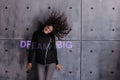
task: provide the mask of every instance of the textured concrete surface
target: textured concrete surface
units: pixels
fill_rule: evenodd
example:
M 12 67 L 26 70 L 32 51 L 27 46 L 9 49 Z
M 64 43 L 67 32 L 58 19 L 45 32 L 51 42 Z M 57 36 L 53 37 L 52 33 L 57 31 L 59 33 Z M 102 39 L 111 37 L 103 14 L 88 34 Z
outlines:
M 67 15 L 70 26 L 72 26 L 72 30 L 70 33 L 64 40 L 73 42 L 72 43 L 72 48 L 70 49 L 65 48 L 57 49 L 59 62 L 63 65 L 63 71 L 59 72 L 56 70 L 53 76 L 53 80 L 120 80 L 120 76 L 119 78 L 120 72 L 120 53 L 119 47 L 120 43 L 120 13 L 119 15 L 120 9 L 120 4 L 119 0 L 0 0 L 0 55 L 0 80 L 37 80 L 37 74 L 36 63 L 33 62 L 33 67 L 32 71 L 28 74 L 26 72 L 26 62 L 27 52 L 26 48 L 20 48 L 20 41 L 23 40 L 30 40 L 32 36 L 32 34 L 36 29 L 38 26 L 38 20 L 42 21 L 43 23 L 50 9 L 55 9 L 64 11 Z
M 42 21 L 43 23 L 45 19 L 47 14 L 48 14 L 49 10 L 54 9 L 60 10 L 65 12 L 67 15 L 70 26 L 73 26 L 73 29 L 71 33 L 65 38 L 63 39 L 71 41 L 73 45 L 73 48 L 69 49 L 65 48 L 58 49 L 59 62 L 63 65 L 64 68 L 63 71 L 59 72 L 56 70 L 53 77 L 53 80 L 79 80 L 80 78 L 80 47 L 81 33 L 80 35 L 81 27 L 81 12 L 80 14 L 81 6 L 80 8 L 81 1 L 77 0 L 59 0 L 55 1 L 51 0 L 8 0 L 1 0 L 0 3 L 0 50 L 1 48 L 0 53 L 0 80 L 37 80 L 37 74 L 36 63 L 34 63 L 34 58 L 33 61 L 33 67 L 32 71 L 28 74 L 26 72 L 26 64 L 27 50 L 24 48 L 20 48 L 20 41 L 23 40 L 30 40 L 32 36 L 32 33 L 37 29 L 38 25 L 38 20 Z

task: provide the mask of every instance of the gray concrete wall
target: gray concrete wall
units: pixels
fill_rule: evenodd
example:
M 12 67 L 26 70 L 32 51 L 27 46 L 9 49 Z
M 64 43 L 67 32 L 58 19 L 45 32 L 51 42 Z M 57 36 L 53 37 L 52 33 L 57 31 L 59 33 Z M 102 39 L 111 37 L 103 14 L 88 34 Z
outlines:
M 43 21 L 45 20 L 45 15 L 47 15 L 48 11 L 52 9 L 56 9 L 64 11 L 67 15 L 69 24 L 72 26 L 72 30 L 70 33 L 64 40 L 73 42 L 72 43 L 72 47 L 71 49 L 65 48 L 58 49 L 58 57 L 59 61 L 63 66 L 63 71 L 60 72 L 56 71 L 55 72 L 52 80 L 120 80 L 120 76 L 119 78 L 120 72 L 120 63 L 119 59 L 120 57 L 119 52 L 120 54 L 119 46 L 120 42 L 120 27 L 119 22 L 120 16 L 119 12 L 120 12 L 119 4 L 120 4 L 119 0 L 0 0 L 0 55 L 0 80 L 33 80 L 37 79 L 37 76 L 36 63 L 34 63 L 33 69 L 28 75 L 26 72 L 26 62 L 27 52 L 25 48 L 20 48 L 20 41 L 23 40 L 30 40 L 32 36 L 32 34 L 36 29 L 38 25 L 38 23 L 37 25 L 38 20 Z
M 120 72 L 120 34 L 120 22 L 119 24 L 120 18 L 120 13 L 119 15 L 120 9 L 119 4 L 120 4 L 119 0 L 82 0 L 82 38 L 82 42 L 81 47 L 82 45 L 81 58 L 82 58 L 81 61 L 81 80 L 120 80 L 120 76 L 119 78 Z

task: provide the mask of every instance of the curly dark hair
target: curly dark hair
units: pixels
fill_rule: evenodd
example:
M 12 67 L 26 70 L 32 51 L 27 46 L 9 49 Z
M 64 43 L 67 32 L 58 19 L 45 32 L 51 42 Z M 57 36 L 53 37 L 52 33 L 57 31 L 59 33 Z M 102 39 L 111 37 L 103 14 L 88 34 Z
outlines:
M 60 41 L 62 37 L 63 39 L 72 29 L 68 24 L 66 15 L 62 12 L 60 11 L 52 10 L 47 17 L 43 25 L 45 25 L 41 28 L 44 29 L 45 26 L 48 25 L 52 25 L 53 27 L 53 31 L 50 33 L 48 34 L 53 35 L 55 35 Z

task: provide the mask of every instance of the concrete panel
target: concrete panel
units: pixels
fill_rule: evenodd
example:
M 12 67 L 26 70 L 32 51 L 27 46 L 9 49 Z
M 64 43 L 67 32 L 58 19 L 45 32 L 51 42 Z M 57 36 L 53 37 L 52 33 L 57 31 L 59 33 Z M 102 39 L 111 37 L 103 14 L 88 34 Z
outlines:
M 53 75 L 53 80 L 80 80 L 80 41 L 71 41 L 72 43 L 72 48 L 57 48 L 58 54 L 59 63 L 63 65 L 63 71 L 60 72 L 56 71 L 55 72 L 54 77 Z M 67 41 L 66 42 L 67 44 Z
M 14 34 L 13 29 L 13 28 L 15 21 L 15 11 L 12 11 L 13 10 L 15 10 L 13 4 L 14 2 L 10 4 L 6 1 L 1 0 L 0 3 L 1 4 L 0 7 L 0 38 L 3 39 L 10 39 L 8 38 L 12 39 L 13 37 L 13 32 Z M 12 8 L 12 10 L 10 9 Z
M 120 51 L 119 49 L 120 45 L 120 42 L 118 41 L 83 41 L 82 44 L 82 65 L 81 63 L 82 67 L 81 72 L 82 72 L 81 74 L 82 80 L 119 80 L 120 78 L 119 76 L 120 72 L 120 53 L 119 55 Z
M 61 0 L 55 1 L 45 0 L 41 2 L 40 0 L 29 1 L 25 0 L 19 0 L 21 1 L 16 1 L 16 6 L 15 4 L 16 10 L 16 19 L 14 33 L 15 31 L 14 36 L 15 39 L 20 39 L 24 38 L 23 39 L 27 36 L 28 37 L 30 37 L 31 33 L 32 32 L 36 29 L 38 20 L 41 20 L 39 21 L 44 22 L 45 19 L 47 14 L 48 14 L 48 11 L 52 9 L 60 10 L 65 12 L 68 18 L 68 22 L 73 29 L 70 33 L 65 39 L 68 40 L 80 40 L 81 23 L 80 5 L 80 1 L 78 0 L 73 0 L 75 1 L 71 0 L 67 1 L 65 0 L 59 1 Z
M 36 63 L 34 62 L 32 71 L 28 74 L 26 72 L 26 64 L 27 60 L 26 59 L 27 55 L 26 48 L 21 48 L 20 45 L 20 41 L 24 41 L 22 40 L 0 40 L 1 47 L 0 50 L 1 48 L 0 65 L 1 63 L 0 68 L 1 72 L 0 73 L 0 79 L 3 80 L 30 80 L 37 79 L 37 74 Z M 58 72 L 60 71 L 55 70 L 55 72 L 53 76 L 53 80 L 71 80 L 75 79 L 76 80 L 80 80 L 80 66 L 79 68 L 80 64 L 80 41 L 72 41 L 72 44 L 70 44 L 66 41 L 65 41 L 61 43 L 58 41 L 55 43 L 57 44 L 57 48 L 59 63 L 63 65 L 63 71 Z M 63 47 L 61 48 L 59 47 L 59 43 L 63 45 Z M 69 47 L 72 46 L 71 48 Z
M 0 46 L 0 80 L 7 80 L 8 78 L 8 74 L 7 76 L 8 69 L 7 71 L 8 67 L 7 65 L 8 63 L 8 54 L 5 46 Z M 4 43 L 1 39 L 0 41 L 0 45 L 4 45 Z
M 120 26 L 119 20 L 120 22 L 120 15 L 119 13 L 120 9 L 119 0 L 104 0 L 106 1 L 102 0 L 83 0 L 82 3 L 83 6 L 82 7 L 82 34 L 83 40 L 120 40 L 120 33 L 119 29 L 120 31 L 120 27 L 119 24 Z
M 1 80 L 25 80 L 27 79 L 26 76 L 27 78 L 26 73 L 26 50 L 24 49 L 20 49 L 19 44 L 19 40 L 0 40 L 1 44 L 1 48 L 0 63 L 0 70 L 1 70 L 0 72 Z M 3 78 L 6 77 L 6 79 L 2 79 L 2 75 L 2 73 L 4 77 Z

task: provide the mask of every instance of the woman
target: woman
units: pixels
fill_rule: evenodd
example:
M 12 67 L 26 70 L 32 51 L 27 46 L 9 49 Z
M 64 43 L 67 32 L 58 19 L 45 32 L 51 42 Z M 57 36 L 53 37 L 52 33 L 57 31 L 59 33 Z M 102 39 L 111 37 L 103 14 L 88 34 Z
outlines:
M 30 47 L 28 55 L 28 62 L 26 68 L 27 66 L 27 70 L 31 70 L 32 66 L 32 61 L 34 50 L 35 52 L 35 59 L 37 63 L 38 73 L 38 79 L 41 80 L 51 80 L 54 72 L 55 68 L 58 70 L 62 70 L 62 65 L 60 64 L 59 63 L 57 56 L 57 51 L 55 41 L 55 36 L 60 40 L 69 33 L 71 29 L 68 25 L 67 23 L 67 19 L 64 14 L 64 13 L 61 14 L 60 12 L 52 11 L 45 22 L 42 28 L 34 32 L 32 38 Z

